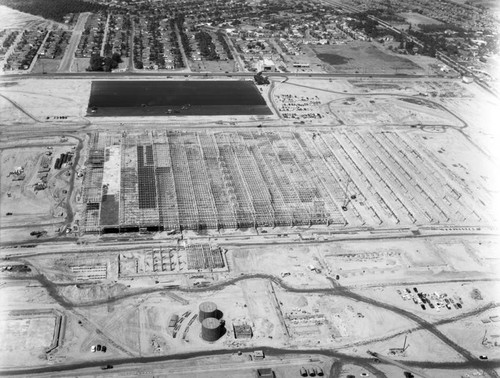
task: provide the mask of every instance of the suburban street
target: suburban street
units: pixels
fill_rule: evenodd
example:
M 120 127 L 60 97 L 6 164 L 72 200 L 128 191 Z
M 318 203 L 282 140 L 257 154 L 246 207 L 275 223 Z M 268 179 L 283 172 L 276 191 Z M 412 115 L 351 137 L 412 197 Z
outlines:
M 58 69 L 58 72 L 71 72 L 71 68 L 74 56 L 79 42 L 85 27 L 85 23 L 90 15 L 90 13 L 81 13 L 76 24 L 74 28 L 70 39 L 69 44 L 66 50 L 63 58 Z

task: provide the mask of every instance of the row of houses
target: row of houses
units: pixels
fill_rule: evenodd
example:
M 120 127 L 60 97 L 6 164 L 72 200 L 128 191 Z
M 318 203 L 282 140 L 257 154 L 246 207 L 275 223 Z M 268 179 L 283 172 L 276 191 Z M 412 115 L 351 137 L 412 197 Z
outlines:
M 211 42 L 213 43 L 215 48 L 215 52 L 219 58 L 219 60 L 230 60 L 222 44 L 219 39 L 217 34 L 211 29 L 201 27 L 203 26 L 199 26 L 191 30 L 186 32 L 190 39 L 190 43 L 192 50 L 192 52 L 188 58 L 194 61 L 201 61 L 202 57 L 201 50 L 198 42 L 195 37 L 196 33 L 201 30 L 209 34 L 211 38 Z
M 159 20 L 155 19 L 149 19 L 145 17 L 140 17 L 135 21 L 134 30 L 135 28 L 134 41 L 134 60 L 136 68 L 155 69 L 172 69 L 177 68 L 175 62 L 175 57 L 173 51 L 177 46 L 175 31 L 170 24 L 170 20 L 166 19 Z
M 46 40 L 43 46 L 39 52 L 39 58 L 46 59 L 50 59 L 61 58 L 69 42 L 72 33 L 68 31 L 58 30 L 49 31 L 49 35 Z
M 118 54 L 122 56 L 129 56 L 130 48 L 131 26 L 131 21 L 129 16 L 124 14 L 115 14 L 111 13 L 109 17 L 108 30 L 105 43 L 105 54 Z
M 0 31 L 0 60 L 4 60 L 5 57 L 9 49 L 14 43 L 16 39 L 19 34 L 18 30 L 11 31 L 11 30 L 4 29 Z
M 76 51 L 75 52 L 75 57 L 80 58 L 89 58 L 93 54 L 99 54 L 101 49 L 104 36 L 105 29 L 106 23 L 106 15 L 102 13 L 97 13 L 89 16 L 86 22 L 84 32 L 83 32 Z
M 47 29 L 42 28 L 38 28 L 33 30 L 24 30 L 19 41 L 15 47 L 13 52 L 9 55 L 3 69 L 7 71 L 12 70 L 28 70 L 33 60 L 36 56 L 48 32 Z

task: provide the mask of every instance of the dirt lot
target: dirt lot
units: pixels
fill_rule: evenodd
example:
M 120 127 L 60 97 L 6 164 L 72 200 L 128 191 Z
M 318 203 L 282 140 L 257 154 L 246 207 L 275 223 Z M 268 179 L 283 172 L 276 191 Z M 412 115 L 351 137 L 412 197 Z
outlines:
M 410 60 L 402 56 L 394 54 L 388 51 L 382 51 L 378 45 L 368 42 L 357 41 L 347 45 L 333 45 L 317 46 L 313 48 L 319 58 L 328 64 L 327 71 L 332 73 L 339 72 L 380 73 L 422 73 L 422 68 Z
M 246 274 L 264 274 L 276 276 L 289 286 L 298 288 L 297 293 L 268 279 L 253 277 L 214 290 L 198 289 L 185 275 L 170 283 L 154 282 L 154 276 L 122 280 L 117 275 L 118 265 L 114 255 L 95 251 L 95 247 L 82 247 L 78 261 L 74 260 L 75 255 L 51 255 L 29 258 L 37 271 L 44 272 L 50 280 L 61 282 L 71 280 L 76 284 L 57 287 L 57 293 L 76 306 L 64 312 L 66 317 L 65 342 L 50 358 L 52 362 L 72 362 L 132 356 L 156 356 L 206 350 L 270 347 L 333 348 L 351 355 L 366 358 L 366 349 L 372 350 L 402 361 L 462 361 L 462 357 L 408 318 L 370 303 L 350 299 L 329 289 L 335 286 L 326 277 L 339 277 L 338 281 L 354 293 L 410 312 L 432 323 L 447 321 L 439 327 L 448 337 L 469 349 L 475 354 L 487 354 L 493 359 L 496 355 L 498 309 L 484 310 L 498 301 L 498 288 L 490 282 L 473 281 L 477 277 L 486 278 L 494 276 L 498 264 L 492 264 L 499 239 L 492 237 L 457 237 L 452 239 L 444 237 L 430 239 L 386 240 L 374 249 L 373 241 L 361 241 L 256 247 L 227 246 L 230 272 L 205 274 L 211 277 L 210 284 Z M 35 300 L 45 306 L 59 307 L 43 288 L 17 280 L 15 285 L 0 286 L 0 296 L 9 298 L 9 309 L 32 308 Z M 208 343 L 200 338 L 201 326 L 197 318 L 199 304 L 208 299 L 216 304 L 225 322 L 226 333 L 216 342 Z M 101 284 L 91 284 L 67 267 L 77 263 L 81 266 L 107 265 L 107 278 Z M 297 357 L 294 363 L 286 366 L 266 359 L 280 376 L 289 376 L 308 364 L 319 364 L 326 372 L 331 368 L 318 360 L 310 361 Z M 233 325 L 247 324 L 252 327 L 253 337 L 236 339 L 233 332 Z M 233 363 L 239 363 L 234 376 L 248 377 L 241 362 L 251 360 L 235 354 L 232 358 L 244 360 L 224 361 L 230 369 Z M 435 307 L 422 308 L 414 287 L 426 294 Z M 340 376 L 367 371 L 358 366 L 344 365 Z M 107 353 L 91 353 L 91 345 L 107 345 Z M 408 346 L 403 353 L 391 354 L 391 348 L 401 348 L 406 335 Z M 43 325 L 37 328 L 40 341 L 48 334 L 47 327 Z M 169 327 L 169 320 L 175 313 L 180 319 L 176 328 Z M 48 359 L 33 359 L 34 364 L 48 364 Z M 18 342 L 25 343 L 28 335 L 18 334 Z M 184 370 L 173 370 L 174 376 L 186 376 Z M 379 366 L 389 373 L 396 371 L 384 364 Z M 27 318 L 12 326 L 29 324 Z M 166 288 L 173 284 L 181 286 L 178 290 Z M 152 290 L 158 291 L 140 294 L 138 290 Z M 488 339 L 482 342 L 485 329 Z M 11 325 L 3 324 L 7 331 Z
M 0 164 L 3 177 L 1 181 L 0 202 L 2 211 L 0 218 L 2 242 L 28 238 L 31 231 L 48 231 L 43 237 L 54 236 L 65 220 L 67 214 L 65 201 L 67 196 L 71 177 L 67 175 L 68 167 L 58 170 L 54 169 L 55 160 L 63 153 L 71 151 L 72 142 L 69 140 L 61 143 L 60 138 L 47 138 L 45 139 L 36 139 L 35 143 L 1 150 L 0 155 Z M 49 145 L 52 149 L 46 149 Z
M 38 59 L 36 63 L 31 72 L 32 73 L 53 73 L 57 72 L 58 69 L 61 62 L 61 59 Z
M 44 350 L 50 345 L 54 334 L 55 318 L 54 314 L 47 314 L 33 317 L 15 316 L 17 317 L 8 316 L 0 320 L 0 337 L 2 341 L 0 344 L 0 354 L 1 352 L 0 365 L 3 366 L 36 365 L 40 363 L 40 355 L 44 355 Z
M 0 97 L 0 121 L 2 125 L 28 124 L 32 124 L 37 122 L 28 115 L 19 109 L 18 109 L 7 99 L 3 97 Z M 3 84 L 8 84 L 7 82 Z
M 0 5 L 0 26 L 5 29 L 9 29 L 34 28 L 38 27 L 42 28 L 46 28 L 55 22 L 46 20 L 44 18 L 18 11 L 2 5 Z
M 439 21 L 429 17 L 416 13 L 411 12 L 409 13 L 399 13 L 398 15 L 405 18 L 409 23 L 416 26 L 419 25 L 432 25 L 441 24 L 443 23 Z
M 53 120 L 56 116 L 64 116 L 68 117 L 66 121 L 81 121 L 81 116 L 85 115 L 90 91 L 90 80 L 64 80 L 38 79 L 36 80 L 19 80 L 16 85 L 10 85 L 2 89 L 2 95 L 13 101 L 40 122 L 45 122 L 49 120 Z M 5 109 L 10 112 L 14 105 L 7 103 Z
M 196 72 L 205 72 L 203 71 L 212 72 L 219 72 L 223 73 L 228 72 L 235 72 L 235 60 L 223 61 L 210 61 L 202 60 L 200 61 L 190 61 L 189 64 L 191 71 Z
M 291 286 L 298 287 L 302 286 L 325 287 L 329 283 L 325 280 L 324 273 L 333 277 L 338 274 L 341 285 L 354 286 L 361 286 L 375 283 L 383 277 L 384 282 L 403 282 L 408 279 L 422 282 L 436 280 L 440 275 L 444 278 L 450 273 L 468 275 L 495 275 L 498 264 L 494 261 L 489 263 L 490 254 L 484 252 L 483 245 L 491 252 L 499 242 L 496 238 L 487 239 L 481 238 L 463 239 L 458 237 L 452 240 L 438 239 L 431 240 L 389 241 L 383 247 L 373 248 L 373 242 L 365 241 L 337 243 L 334 247 L 320 244 L 310 244 L 306 246 L 272 247 L 261 248 L 257 251 L 250 248 L 230 248 L 231 264 L 235 272 L 276 274 L 291 273 L 283 278 L 284 282 Z M 322 274 L 317 273 L 310 268 L 320 269 Z M 462 251 L 459 256 L 451 251 Z

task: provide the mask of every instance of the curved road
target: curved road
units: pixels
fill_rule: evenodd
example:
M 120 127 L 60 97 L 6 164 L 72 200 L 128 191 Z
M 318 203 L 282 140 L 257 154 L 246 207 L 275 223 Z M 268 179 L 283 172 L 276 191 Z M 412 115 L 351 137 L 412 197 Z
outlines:
M 333 288 L 294 288 L 284 283 L 282 279 L 272 275 L 262 274 L 253 274 L 239 277 L 207 287 L 197 288 L 177 288 L 172 291 L 189 292 L 208 292 L 223 289 L 240 281 L 255 279 L 261 279 L 270 280 L 286 291 L 298 293 L 320 293 L 328 295 L 335 295 L 361 302 L 395 313 L 417 324 L 419 329 L 428 331 L 464 358 L 467 362 L 456 363 L 404 362 L 409 365 L 419 367 L 460 368 L 467 366 L 483 369 L 490 377 L 499 377 L 494 368 L 500 367 L 500 360 L 487 363 L 480 361 L 473 354 L 450 339 L 438 330 L 436 326 L 458 320 L 463 317 L 457 317 L 453 320 L 445 320 L 432 324 L 411 312 L 390 304 L 359 294 L 339 285 L 333 278 L 327 277 L 332 284 Z M 108 298 L 87 303 L 76 303 L 69 301 L 58 292 L 57 287 L 67 285 L 57 285 L 47 279 L 44 275 L 40 275 L 32 277 L 45 287 L 51 297 L 66 309 L 93 306 L 111 302 Z M 161 361 L 175 358 L 177 356 L 163 356 L 159 357 L 132 358 L 99 363 L 99 365 L 106 364 L 118 364 Z M 463 316 L 470 316 L 496 306 L 499 304 L 489 304 L 489 305 L 471 312 Z M 60 368 L 65 369 L 69 366 L 76 368 L 96 366 L 94 363 L 64 365 L 66 366 Z M 167 291 L 168 289 L 152 288 L 148 290 L 142 290 L 140 294 L 150 293 L 160 291 Z M 341 353 L 327 350 L 330 357 L 346 357 Z M 129 293 L 128 295 L 118 296 L 112 299 L 114 301 L 122 299 L 128 296 L 139 295 L 136 293 Z M 202 356 L 196 353 L 189 353 L 191 357 Z M 50 366 L 49 370 L 37 370 L 37 372 L 53 371 Z M 359 362 L 366 362 L 366 359 L 360 358 Z M 286 349 L 279 349 L 282 355 Z M 217 351 L 217 354 L 224 354 L 224 351 Z M 28 373 L 25 369 L 18 372 Z M 325 354 L 325 349 L 320 351 Z

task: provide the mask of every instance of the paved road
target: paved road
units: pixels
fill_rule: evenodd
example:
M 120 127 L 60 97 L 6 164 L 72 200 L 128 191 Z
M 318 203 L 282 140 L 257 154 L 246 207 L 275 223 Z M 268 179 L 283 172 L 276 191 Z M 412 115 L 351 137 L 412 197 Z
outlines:
M 466 316 L 476 315 L 476 310 L 454 318 L 435 323 L 430 323 L 409 311 L 404 310 L 396 306 L 389 304 L 352 292 L 348 288 L 340 286 L 337 281 L 330 278 L 333 287 L 316 289 L 312 288 L 296 288 L 288 286 L 278 277 L 262 274 L 255 274 L 238 277 L 205 288 L 174 289 L 181 292 L 197 292 L 221 290 L 240 281 L 252 279 L 259 279 L 270 280 L 288 292 L 303 293 L 321 293 L 325 295 L 337 295 L 366 303 L 398 314 L 417 324 L 418 329 L 425 329 L 465 358 L 467 362 L 441 362 L 443 363 L 407 361 L 405 365 L 422 368 L 457 369 L 465 369 L 474 368 L 485 370 L 492 377 L 498 376 L 493 369 L 500 367 L 500 361 L 496 360 L 490 361 L 480 361 L 468 351 L 455 343 L 437 329 L 436 325 L 458 320 Z M 229 353 L 226 349 L 213 352 L 199 352 L 168 356 L 139 358 L 141 357 L 134 357 L 127 359 L 117 359 L 97 362 L 90 362 L 79 364 L 72 364 L 61 366 L 54 366 L 37 369 L 23 369 L 0 372 L 0 375 L 8 375 L 33 374 L 95 367 L 108 364 L 117 365 L 140 363 L 151 363 L 179 359 L 192 358 L 211 355 L 217 355 Z M 91 306 L 102 302 L 98 301 L 90 303 L 72 303 L 60 295 L 57 289 L 59 285 L 55 284 L 42 275 L 39 275 L 31 278 L 39 281 L 41 285 L 45 287 L 51 297 L 66 309 L 73 310 L 77 308 Z M 311 352 L 331 357 L 347 359 L 345 354 L 328 350 L 319 349 Z M 371 360 L 361 357 L 348 357 L 356 364 L 369 364 Z M 286 354 L 291 351 L 284 349 L 268 349 L 267 354 Z M 131 295 L 144 294 L 160 290 L 157 288 L 152 288 Z M 499 305 L 491 304 L 477 310 L 481 312 Z M 308 350 L 299 350 L 294 353 L 312 353 Z M 110 299 L 105 299 L 102 303 L 108 303 Z M 127 296 L 111 299 L 113 301 Z M 169 288 L 162 288 L 163 292 Z
M 59 365 L 55 365 L 38 368 L 16 369 L 0 371 L 0 376 L 32 375 L 45 373 L 72 372 L 72 376 L 79 373 L 74 370 L 101 367 L 109 364 L 115 366 L 119 365 L 124 366 L 129 365 L 130 369 L 134 368 L 133 364 L 140 364 L 145 367 L 149 364 L 171 361 L 187 360 L 201 357 L 205 357 L 227 355 L 234 355 L 236 349 L 223 349 L 214 351 L 207 350 L 203 351 L 188 353 L 183 353 L 159 356 L 126 358 L 120 358 Z M 373 358 L 369 357 L 355 357 L 329 349 L 289 349 L 265 347 L 254 347 L 252 348 L 237 348 L 243 353 L 253 353 L 256 349 L 264 351 L 265 355 L 278 357 L 290 355 L 315 355 L 330 358 L 340 359 L 345 364 L 352 364 L 364 367 L 368 370 L 372 370 Z M 422 368 L 439 369 L 461 370 L 470 369 L 495 369 L 500 367 L 500 361 L 496 360 L 484 361 L 477 361 L 471 362 L 435 362 L 409 361 L 405 363 L 409 366 Z
M 223 33 L 227 42 L 229 46 L 232 51 L 233 57 L 237 62 L 239 66 L 238 69 L 246 72 L 246 70 L 245 65 L 241 57 L 233 43 L 233 42 L 226 32 Z
M 100 55 L 103 56 L 104 56 L 104 51 L 107 41 L 107 36 L 109 32 L 109 23 L 111 15 L 111 13 L 109 13 L 106 20 L 105 29 L 103 38 L 100 51 Z
M 436 325 L 422 318 L 410 311 L 405 310 L 394 305 L 380 301 L 376 299 L 359 294 L 352 291 L 346 287 L 340 286 L 338 282 L 331 277 L 327 277 L 332 284 L 332 287 L 326 288 L 297 288 L 289 286 L 280 278 L 272 275 L 262 274 L 253 274 L 238 277 L 206 287 L 190 288 L 176 288 L 175 290 L 181 292 L 211 292 L 221 290 L 238 282 L 253 279 L 259 279 L 268 280 L 278 285 L 284 290 L 288 292 L 299 293 L 310 293 L 339 296 L 357 301 L 366 303 L 375 307 L 384 309 L 399 315 L 417 324 L 419 329 L 428 331 L 450 348 L 460 354 L 472 366 L 480 366 L 492 377 L 498 377 L 498 374 L 493 370 L 493 366 L 489 366 L 475 356 L 470 352 L 456 343 L 441 332 Z M 68 310 L 108 303 L 120 299 L 134 295 L 138 295 L 138 292 L 127 294 L 113 298 L 107 298 L 102 300 L 83 303 L 77 303 L 69 301 L 60 294 L 58 290 L 58 285 L 47 279 L 42 273 L 31 278 L 36 280 L 47 290 L 48 294 L 62 306 Z M 157 287 L 139 291 L 142 295 L 160 290 Z M 453 366 L 453 363 L 444 363 L 443 366 Z M 164 287 L 160 289 L 167 292 L 168 288 Z M 134 358 L 132 358 L 132 362 L 139 362 Z M 499 365 L 500 367 L 500 361 L 493 361 Z M 493 308 L 497 304 L 492 304 Z M 88 366 L 95 366 L 91 364 Z
M 335 295 L 361 302 L 390 311 L 416 323 L 420 329 L 424 329 L 431 333 L 470 362 L 474 362 L 478 359 L 467 350 L 454 342 L 437 329 L 436 324 L 430 323 L 422 318 L 411 312 L 390 304 L 353 292 L 346 287 L 340 286 L 338 282 L 333 279 L 328 277 L 332 284 L 331 288 L 296 288 L 288 285 L 280 278 L 272 275 L 264 274 L 253 274 L 237 277 L 229 280 L 205 287 L 191 288 L 177 288 L 174 290 L 182 292 L 210 292 L 222 290 L 229 286 L 241 281 L 260 279 L 269 280 L 288 292 L 305 294 L 306 293 L 314 294 Z M 31 278 L 38 281 L 47 290 L 49 295 L 62 306 L 67 309 L 83 308 L 96 305 L 109 303 L 139 294 L 138 292 L 121 295 L 114 298 L 110 298 L 84 303 L 77 303 L 69 301 L 60 294 L 57 288 L 59 285 L 55 284 L 46 278 L 42 273 Z M 168 291 L 167 287 L 159 288 L 155 287 L 139 291 L 141 295 L 147 294 L 159 291 Z M 485 307 L 480 311 L 497 306 L 492 304 Z
M 59 73 L 70 72 L 73 59 L 76 50 L 84 29 L 85 28 L 85 24 L 90 14 L 91 13 L 81 13 L 76 24 L 71 37 L 67 48 L 63 58 L 59 66 L 58 71 Z M 46 75 L 43 75 L 48 77 L 53 76 L 50 74 Z
M 125 72 L 117 72 L 109 73 L 105 72 L 81 73 L 63 72 L 43 74 L 39 73 L 35 73 L 23 75 L 15 74 L 9 74 L 0 76 L 0 80 L 10 81 L 14 79 L 27 79 L 39 77 L 49 78 L 100 79 L 120 79 L 120 80 L 137 78 L 139 77 L 143 79 L 152 78 L 183 77 L 210 77 L 214 78 L 227 77 L 252 77 L 256 74 L 253 72 L 234 72 L 226 74 L 221 72 L 210 72 L 212 73 L 178 71 L 174 72 L 153 72 L 149 71 Z M 420 78 L 449 79 L 438 75 L 420 74 L 394 74 L 372 73 L 296 73 L 288 73 L 275 72 L 267 76 L 275 77 L 318 78 L 381 78 L 404 79 Z
M 182 42 L 181 34 L 177 24 L 176 22 L 175 27 L 175 31 L 177 38 L 177 40 L 184 64 L 187 71 L 191 71 L 189 64 L 189 60 L 184 49 Z M 167 74 L 169 73 L 165 73 L 164 75 Z M 183 73 L 182 73 L 183 75 L 185 74 Z
M 47 31 L 42 42 L 39 47 L 31 63 L 29 68 L 28 68 L 27 72 L 31 72 L 35 66 L 38 60 L 39 56 L 39 54 L 44 47 L 45 44 L 48 38 L 51 33 L 50 29 L 49 31 Z

